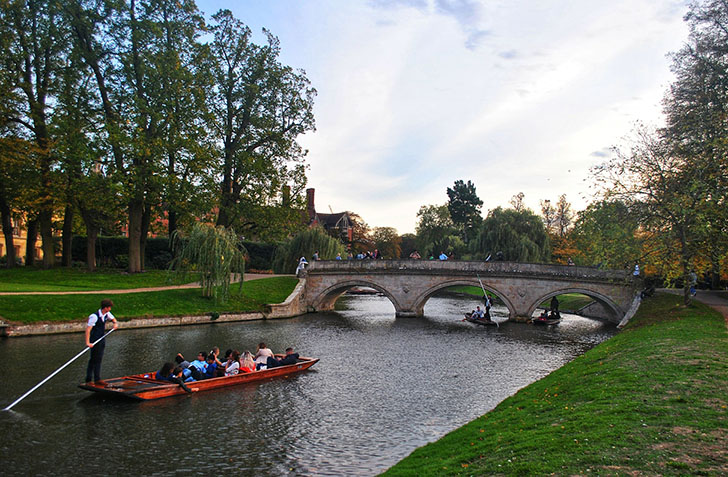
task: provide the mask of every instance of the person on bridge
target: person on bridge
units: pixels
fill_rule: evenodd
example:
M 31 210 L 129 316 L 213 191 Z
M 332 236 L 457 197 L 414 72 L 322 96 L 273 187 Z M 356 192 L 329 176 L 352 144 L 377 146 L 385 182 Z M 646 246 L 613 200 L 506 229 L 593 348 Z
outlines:
M 439 256 L 439 260 L 444 261 L 448 260 L 448 258 L 447 253 L 446 255 L 444 251 L 443 250 Z
M 301 275 L 299 274 L 304 271 L 305 267 L 308 263 L 305 257 L 303 255 L 299 260 L 299 262 L 295 272 L 296 276 L 297 276 Z
M 414 250 L 409 256 L 410 259 L 421 259 L 421 255 L 419 254 L 417 250 Z

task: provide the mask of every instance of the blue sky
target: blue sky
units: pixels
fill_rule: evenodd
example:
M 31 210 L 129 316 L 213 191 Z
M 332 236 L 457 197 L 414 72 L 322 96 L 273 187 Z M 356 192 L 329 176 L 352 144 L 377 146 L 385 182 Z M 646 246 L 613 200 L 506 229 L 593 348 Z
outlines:
M 473 181 L 484 204 L 483 211 L 508 204 L 510 197 L 523 191 L 525 204 L 538 213 L 540 199 L 556 200 L 564 192 L 576 211 L 592 200 L 588 168 L 604 160 L 611 146 L 620 145 L 638 121 L 660 125 L 662 97 L 672 78 L 668 53 L 679 49 L 689 34 L 682 18 L 687 9 L 685 1 L 625 0 L 490 0 L 252 0 L 222 1 L 204 0 L 197 5 L 208 17 L 221 8 L 229 8 L 259 36 L 264 26 L 280 39 L 283 63 L 304 69 L 318 93 L 315 106 L 317 131 L 300 138 L 309 153 L 308 185 L 316 189 L 316 207 L 321 212 L 350 210 L 359 214 L 369 225 L 395 227 L 399 233 L 414 232 L 419 206 L 447 203 L 446 189 L 459 179 Z

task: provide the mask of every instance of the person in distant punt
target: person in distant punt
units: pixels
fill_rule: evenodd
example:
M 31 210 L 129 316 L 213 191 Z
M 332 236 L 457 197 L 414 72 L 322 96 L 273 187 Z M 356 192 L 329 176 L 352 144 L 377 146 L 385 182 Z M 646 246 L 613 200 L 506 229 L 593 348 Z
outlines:
M 105 334 L 105 325 L 107 321 L 113 322 L 113 330 L 117 329 L 118 325 L 117 321 L 110 311 L 114 303 L 109 299 L 103 299 L 100 305 L 100 309 L 88 317 L 85 333 L 86 346 L 91 349 L 89 362 L 87 367 L 86 378 L 86 382 L 97 381 L 101 381 L 101 367 L 105 346 L 105 339 L 101 339 Z
M 294 352 L 293 348 L 289 346 L 286 350 L 285 356 L 279 360 L 274 357 L 269 357 L 267 361 L 267 367 L 270 368 L 288 365 L 297 363 L 299 358 L 299 354 Z

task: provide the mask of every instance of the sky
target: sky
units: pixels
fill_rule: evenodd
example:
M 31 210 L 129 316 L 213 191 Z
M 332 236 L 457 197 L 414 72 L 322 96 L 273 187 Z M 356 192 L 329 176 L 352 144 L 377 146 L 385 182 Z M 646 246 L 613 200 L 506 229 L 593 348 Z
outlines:
M 316 131 L 300 137 L 300 142 L 308 151 L 308 187 L 315 188 L 316 210 L 323 213 L 349 211 L 359 214 L 370 227 L 395 227 L 400 234 L 415 232 L 418 210 L 425 205 L 444 205 L 448 199 L 446 191 L 457 180 L 472 181 L 481 200 L 483 216 L 494 207 L 508 207 L 511 198 L 522 191 L 525 205 L 540 214 L 540 200 L 556 202 L 563 193 L 576 212 L 594 200 L 589 170 L 609 157 L 611 148 L 623 144 L 638 122 L 656 126 L 662 123 L 662 99 L 672 79 L 668 54 L 681 48 L 689 32 L 682 19 L 688 8 L 685 1 L 641 0 L 198 0 L 198 6 L 208 17 L 225 7 L 252 29 L 257 43 L 263 43 L 262 28 L 270 30 L 281 41 L 281 62 L 304 71 L 317 91 L 314 108 Z

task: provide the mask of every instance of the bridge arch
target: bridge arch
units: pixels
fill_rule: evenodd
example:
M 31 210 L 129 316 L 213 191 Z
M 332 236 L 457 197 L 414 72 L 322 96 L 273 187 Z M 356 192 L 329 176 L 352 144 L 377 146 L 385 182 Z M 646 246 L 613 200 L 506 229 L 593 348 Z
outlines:
M 464 279 L 456 279 L 454 280 L 444 282 L 430 288 L 418 296 L 415 300 L 415 309 L 419 316 L 423 314 L 425 303 L 436 293 L 444 289 L 456 286 L 471 286 L 480 287 L 480 283 L 476 280 Z M 515 315 L 515 308 L 513 304 L 507 296 L 499 290 L 486 283 L 483 283 L 483 288 L 497 296 L 505 305 L 509 311 L 509 318 Z
M 575 293 L 583 294 L 591 298 L 616 319 L 624 315 L 624 311 L 610 298 L 598 292 L 586 288 L 576 287 L 571 287 L 553 291 L 543 296 L 537 300 L 529 307 L 528 316 L 532 316 L 540 304 L 551 299 L 555 296 L 566 294 Z
M 395 312 L 399 313 L 402 308 L 395 296 L 393 296 L 391 292 L 374 282 L 360 279 L 354 279 L 341 282 L 327 288 L 321 292 L 312 301 L 314 310 L 319 311 L 325 311 L 332 310 L 337 299 L 348 290 L 355 287 L 364 287 L 373 288 L 387 297 L 394 306 Z

